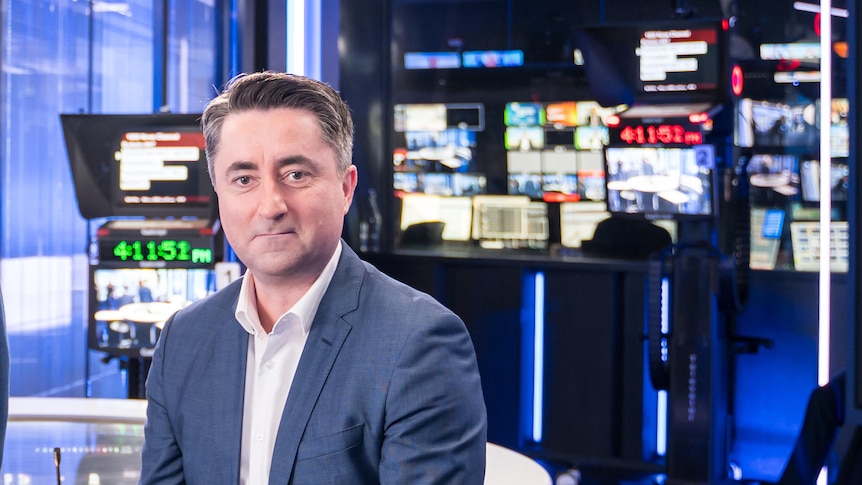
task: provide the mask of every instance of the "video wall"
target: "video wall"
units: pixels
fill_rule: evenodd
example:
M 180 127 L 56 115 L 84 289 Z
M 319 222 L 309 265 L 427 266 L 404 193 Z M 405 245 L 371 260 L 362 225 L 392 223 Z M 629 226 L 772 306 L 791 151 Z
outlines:
M 605 200 L 604 148 L 608 142 L 607 118 L 623 110 L 624 106 L 608 108 L 590 100 L 525 101 L 521 100 L 483 101 L 472 102 L 396 104 L 393 109 L 394 128 L 392 162 L 392 190 L 399 203 L 400 231 L 407 231 L 410 226 L 439 222 L 440 236 L 433 241 L 457 242 L 486 248 L 547 249 L 550 232 L 549 203 L 559 213 L 559 203 Z

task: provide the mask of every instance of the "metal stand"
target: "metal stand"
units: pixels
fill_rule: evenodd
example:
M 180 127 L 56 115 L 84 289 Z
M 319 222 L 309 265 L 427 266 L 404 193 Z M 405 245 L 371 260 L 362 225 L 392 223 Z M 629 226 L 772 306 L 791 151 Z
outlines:
M 727 334 L 718 311 L 719 263 L 717 254 L 709 248 L 687 248 L 679 251 L 673 258 L 670 279 L 670 333 L 668 353 L 668 416 L 667 485 L 722 483 L 727 477 L 726 467 L 728 442 L 726 428 L 728 349 Z

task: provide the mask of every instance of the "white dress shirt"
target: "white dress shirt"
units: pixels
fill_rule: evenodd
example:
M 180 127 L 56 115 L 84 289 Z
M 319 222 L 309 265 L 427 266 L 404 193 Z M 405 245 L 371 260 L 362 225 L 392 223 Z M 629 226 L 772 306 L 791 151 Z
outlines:
M 268 483 L 276 436 L 286 400 L 313 320 L 323 296 L 334 274 L 342 250 L 340 242 L 333 255 L 317 279 L 304 296 L 275 322 L 271 333 L 267 334 L 262 327 L 257 309 L 253 275 L 247 270 L 242 282 L 236 310 L 236 319 L 249 334 L 243 411 L 240 474 L 240 485 L 258 485 Z

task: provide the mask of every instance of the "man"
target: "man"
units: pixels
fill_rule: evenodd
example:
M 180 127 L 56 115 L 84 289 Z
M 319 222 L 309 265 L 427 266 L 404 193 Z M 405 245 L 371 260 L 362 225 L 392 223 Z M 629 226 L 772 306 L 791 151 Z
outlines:
M 244 277 L 215 294 L 176 313 L 164 326 L 147 380 L 148 411 L 141 484 L 235 484 L 482 484 L 485 464 L 486 414 L 473 346 L 462 320 L 431 298 L 391 279 L 360 259 L 339 237 L 357 184 L 357 168 L 351 164 L 353 126 L 348 107 L 328 85 L 299 76 L 269 72 L 238 76 L 205 109 L 202 120 L 211 179 L 218 197 L 221 223 L 228 241 L 248 269 Z

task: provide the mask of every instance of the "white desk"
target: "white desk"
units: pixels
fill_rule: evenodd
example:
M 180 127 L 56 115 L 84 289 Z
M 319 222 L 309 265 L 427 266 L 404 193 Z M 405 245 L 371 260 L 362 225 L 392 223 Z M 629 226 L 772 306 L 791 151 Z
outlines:
M 504 447 L 489 442 L 487 446 L 485 485 L 552 485 L 552 479 L 550 475 L 544 468 L 531 458 Z
M 140 467 L 140 455 L 143 442 L 143 426 L 146 421 L 146 401 L 127 399 L 50 398 L 12 397 L 9 402 L 10 413 L 3 472 L 13 480 L 6 485 L 55 483 L 55 469 L 53 461 L 53 448 L 61 447 L 61 470 L 65 483 L 75 483 L 76 479 L 89 483 L 123 485 L 137 483 Z M 528 456 L 488 442 L 485 485 L 552 485 L 552 479 L 546 470 Z

